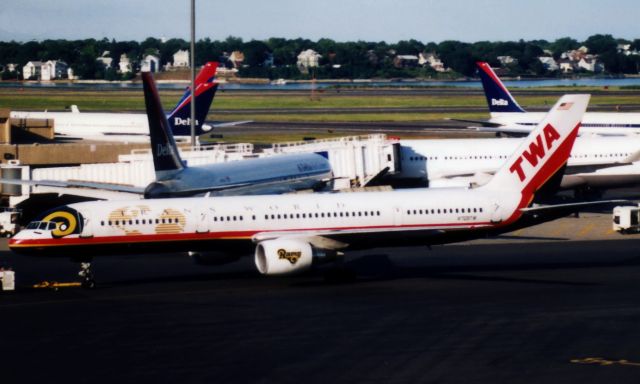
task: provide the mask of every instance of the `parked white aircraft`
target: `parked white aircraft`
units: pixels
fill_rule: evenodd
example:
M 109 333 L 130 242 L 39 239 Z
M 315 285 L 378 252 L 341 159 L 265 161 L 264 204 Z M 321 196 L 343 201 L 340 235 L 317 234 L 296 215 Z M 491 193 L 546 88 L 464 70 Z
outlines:
M 547 116 L 485 185 L 475 188 L 412 189 L 404 191 L 220 197 L 200 197 L 138 201 L 102 201 L 71 204 L 46 213 L 12 238 L 8 246 L 15 252 L 57 256 L 106 254 L 151 251 L 214 251 L 220 254 L 240 254 L 255 249 L 255 265 L 262 274 L 272 275 L 299 272 L 311 267 L 312 263 L 335 258 L 341 250 L 382 246 L 401 246 L 452 242 L 512 230 L 555 217 L 581 205 L 577 204 L 540 207 L 530 206 L 535 194 L 558 177 L 567 161 L 577 134 L 580 120 L 588 104 L 589 95 L 571 95 L 562 97 Z M 82 272 L 89 286 L 94 285 L 88 263 L 84 263 Z
M 481 185 L 489 181 L 494 173 L 499 169 L 524 139 L 518 138 L 505 138 L 501 139 L 457 139 L 435 140 L 400 140 L 400 171 L 392 176 L 391 182 L 400 181 L 409 184 L 427 185 L 431 187 L 459 187 L 472 185 Z M 605 189 L 640 184 L 640 163 L 636 163 L 640 158 L 640 136 L 594 136 L 590 135 L 577 138 L 568 161 L 561 185 L 562 189 Z
M 56 136 L 60 138 L 81 139 L 104 141 L 117 141 L 144 142 L 149 140 L 148 135 L 149 131 L 147 115 L 143 113 L 114 113 L 80 112 L 78 107 L 74 105 L 69 112 L 39 112 L 11 111 L 10 115 L 11 119 L 46 119 L 54 121 L 54 129 Z M 219 84 L 213 82 L 218 65 L 217 61 L 205 64 L 196 79 L 196 134 L 201 135 L 212 128 L 204 123 Z M 174 136 L 178 139 L 185 139 L 190 138 L 190 114 L 191 92 L 188 88 L 171 113 L 167 116 Z M 234 125 L 243 122 L 230 123 Z
M 543 112 L 526 112 L 516 101 L 487 62 L 478 62 L 479 74 L 482 82 L 490 113 L 490 119 L 486 121 L 467 121 L 480 124 L 480 127 L 473 127 L 481 131 L 525 135 L 533 129 L 547 114 Z M 581 123 L 580 135 L 589 133 L 603 135 L 623 135 L 640 133 L 640 113 L 620 112 L 586 112 Z

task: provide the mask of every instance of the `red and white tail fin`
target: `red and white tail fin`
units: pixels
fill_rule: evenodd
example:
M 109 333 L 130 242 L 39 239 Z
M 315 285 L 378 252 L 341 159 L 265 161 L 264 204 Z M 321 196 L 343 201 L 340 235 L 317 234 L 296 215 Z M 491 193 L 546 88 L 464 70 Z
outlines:
M 523 208 L 531 202 L 535 193 L 555 174 L 561 169 L 568 159 L 580 126 L 580 122 L 589 102 L 590 95 L 565 95 L 557 102 L 546 116 L 527 137 L 504 165 L 484 187 L 498 191 L 520 192 L 522 197 L 519 207 Z

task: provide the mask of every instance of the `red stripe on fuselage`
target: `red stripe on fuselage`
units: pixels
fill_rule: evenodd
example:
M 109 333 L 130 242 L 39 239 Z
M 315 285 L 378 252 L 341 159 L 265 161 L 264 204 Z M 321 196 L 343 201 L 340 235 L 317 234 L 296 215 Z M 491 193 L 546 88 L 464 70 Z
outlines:
M 408 225 L 392 226 L 341 227 L 290 229 L 264 230 L 215 232 L 168 234 L 129 235 L 113 236 L 89 237 L 81 238 L 77 237 L 71 238 L 70 237 L 55 239 L 9 239 L 9 248 L 50 247 L 85 245 L 116 244 L 141 243 L 167 242 L 174 241 L 241 239 L 249 239 L 256 234 L 260 233 L 279 232 L 332 231 L 373 230 L 392 229 L 432 229 L 435 227 L 453 227 L 458 226 L 462 229 L 491 225 L 491 222 L 478 222 L 474 223 L 415 224 Z

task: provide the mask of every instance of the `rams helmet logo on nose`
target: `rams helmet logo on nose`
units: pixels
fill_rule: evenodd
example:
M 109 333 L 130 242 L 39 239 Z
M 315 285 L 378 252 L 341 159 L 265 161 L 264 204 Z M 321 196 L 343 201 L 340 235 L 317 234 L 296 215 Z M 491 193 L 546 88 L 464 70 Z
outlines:
M 40 221 L 52 222 L 56 223 L 56 228 L 52 232 L 52 236 L 56 238 L 67 236 L 71 234 L 80 232 L 80 227 L 76 210 L 71 211 L 70 209 L 58 209 L 48 214 Z

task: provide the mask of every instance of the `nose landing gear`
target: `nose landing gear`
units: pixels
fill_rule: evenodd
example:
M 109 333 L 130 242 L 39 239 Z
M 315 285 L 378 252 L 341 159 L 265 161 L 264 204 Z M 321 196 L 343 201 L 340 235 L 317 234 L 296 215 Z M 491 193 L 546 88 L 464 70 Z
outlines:
M 95 288 L 96 283 L 94 277 L 94 275 L 91 269 L 91 262 L 80 262 L 80 270 L 78 274 L 82 279 L 81 286 L 86 289 L 90 289 Z

